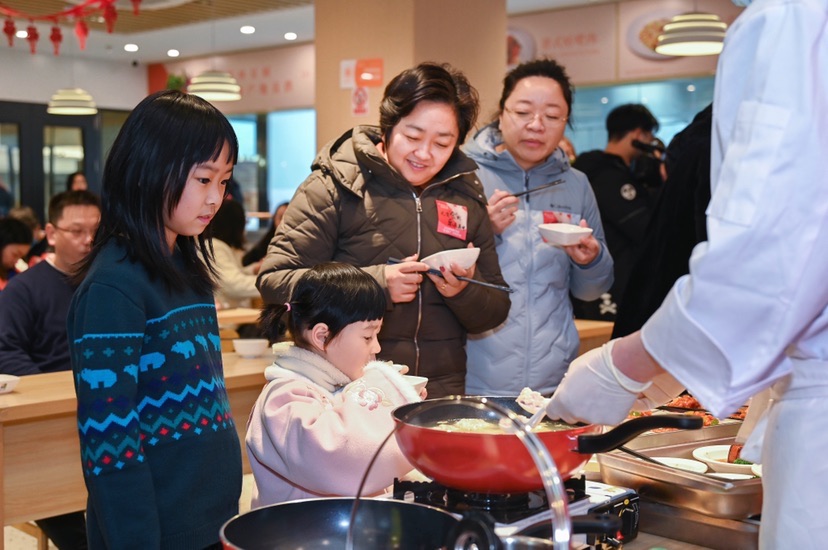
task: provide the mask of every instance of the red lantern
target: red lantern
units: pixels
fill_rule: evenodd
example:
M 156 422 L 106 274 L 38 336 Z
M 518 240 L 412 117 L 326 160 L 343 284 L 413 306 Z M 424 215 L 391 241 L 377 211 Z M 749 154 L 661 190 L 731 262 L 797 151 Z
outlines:
M 8 40 L 9 46 L 12 47 L 13 45 L 13 41 L 15 36 L 16 30 L 15 24 L 13 20 L 9 18 L 5 20 L 3 31 L 6 35 Z
M 54 25 L 51 30 L 50 39 L 53 45 L 54 55 L 59 55 L 59 50 L 63 37 L 61 30 L 57 25 Z
M 131 0 L 133 7 L 133 12 L 135 16 L 139 15 L 139 10 L 141 2 L 141 0 Z
M 74 30 L 76 36 L 78 40 L 80 49 L 84 51 L 86 44 L 86 40 L 88 36 L 89 32 L 88 26 L 83 19 L 77 19 Z
M 26 39 L 30 45 L 30 49 L 32 54 L 36 54 L 36 45 L 39 38 L 39 34 L 36 27 L 31 23 L 27 28 L 27 35 Z
M 115 23 L 117 19 L 117 12 L 113 5 L 113 2 L 108 2 L 104 7 L 103 14 L 108 34 L 113 32 Z

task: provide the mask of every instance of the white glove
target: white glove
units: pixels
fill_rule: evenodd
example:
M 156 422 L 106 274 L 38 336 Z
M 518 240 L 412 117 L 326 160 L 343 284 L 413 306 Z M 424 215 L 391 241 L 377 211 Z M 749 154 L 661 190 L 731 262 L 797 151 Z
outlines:
M 611 340 L 599 348 L 594 349 L 575 359 L 571 364 L 563 380 L 554 393 L 547 407 L 547 415 L 553 419 L 561 419 L 570 424 L 581 421 L 589 423 L 612 425 L 618 424 L 626 418 L 639 394 L 650 386 L 650 382 L 642 383 L 631 379 L 617 370 L 612 361 L 611 354 L 615 340 Z
M 681 394 L 685 389 L 683 385 L 667 372 L 663 372 L 652 379 L 652 384 L 642 392 L 638 399 L 635 401 L 633 409 L 639 411 L 644 411 L 653 409 L 670 401 Z

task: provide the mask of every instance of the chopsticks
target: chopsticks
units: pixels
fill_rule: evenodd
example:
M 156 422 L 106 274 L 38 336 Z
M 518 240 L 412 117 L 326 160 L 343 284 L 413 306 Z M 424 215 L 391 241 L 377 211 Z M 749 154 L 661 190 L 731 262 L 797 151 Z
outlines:
M 516 193 L 513 193 L 511 196 L 518 197 L 532 193 L 541 190 L 545 189 L 564 183 L 565 179 L 559 179 L 550 183 L 544 184 L 537 187 Z
M 462 276 L 456 276 L 456 278 L 467 282 L 510 293 L 516 292 L 515 289 L 505 286 L 485 282 Z M 443 278 L 443 274 L 437 269 L 430 268 L 427 273 Z M 391 257 L 387 261 L 388 264 L 395 264 L 402 263 L 403 260 Z

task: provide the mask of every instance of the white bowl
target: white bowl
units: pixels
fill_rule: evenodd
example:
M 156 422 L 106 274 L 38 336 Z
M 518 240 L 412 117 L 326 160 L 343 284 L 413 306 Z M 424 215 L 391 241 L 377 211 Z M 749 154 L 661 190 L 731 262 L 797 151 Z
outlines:
M 693 457 L 707 464 L 714 472 L 735 473 L 751 475 L 752 464 L 736 464 L 727 462 L 727 456 L 731 445 L 714 445 L 710 446 L 700 447 L 693 450 Z
M 20 381 L 20 377 L 14 375 L 6 374 L 0 374 L 0 394 L 12 392 Z
M 673 457 L 651 457 L 654 459 L 666 465 L 674 468 L 697 473 L 705 473 L 709 467 L 706 464 L 695 460 Z
M 754 476 L 762 478 L 762 465 L 760 464 L 754 464 L 752 465 L 751 466 L 751 472 Z
M 419 376 L 407 375 L 403 375 L 403 378 L 412 385 L 418 394 L 426 385 L 428 381 L 428 378 Z
M 563 223 L 552 223 L 548 224 L 540 224 L 538 227 L 543 238 L 552 245 L 567 246 L 578 244 L 581 238 L 588 236 L 593 232 L 592 228 L 586 228 L 571 224 Z
M 242 357 L 247 358 L 254 358 L 262 356 L 269 347 L 269 343 L 267 339 L 234 339 L 233 344 L 235 352 Z
M 464 248 L 445 250 L 431 255 L 421 260 L 422 262 L 427 264 L 430 268 L 439 270 L 443 267 L 450 270 L 450 263 L 455 263 L 464 269 L 467 269 L 474 265 L 479 256 L 480 248 Z

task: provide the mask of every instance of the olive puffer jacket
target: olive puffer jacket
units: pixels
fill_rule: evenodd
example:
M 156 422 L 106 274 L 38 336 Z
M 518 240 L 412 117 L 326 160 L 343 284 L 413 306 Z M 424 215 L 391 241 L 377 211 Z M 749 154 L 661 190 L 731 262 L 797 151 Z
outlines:
M 412 186 L 387 163 L 376 147 L 381 138 L 379 128 L 361 125 L 325 146 L 314 161 L 311 174 L 298 188 L 270 245 L 256 283 L 266 304 L 287 302 L 297 280 L 308 268 L 325 261 L 338 261 L 358 266 L 374 277 L 386 291 L 389 304 L 379 338 L 382 349 L 378 358 L 409 366 L 410 373 L 428 377 L 429 398 L 463 393 L 466 365 L 465 343 L 467 334 L 488 330 L 504 322 L 511 303 L 506 292 L 471 283 L 453 298 L 444 298 L 426 276 L 413 302 L 392 304 L 385 280 L 385 269 L 389 258 L 403 258 L 417 253 L 421 259 L 442 250 L 464 248 L 470 243 L 481 249 L 474 275 L 475 279 L 505 286 L 500 269 L 482 187 L 475 175 L 476 164 L 457 149 L 435 179 L 417 194 Z M 438 209 L 443 212 L 441 224 Z

